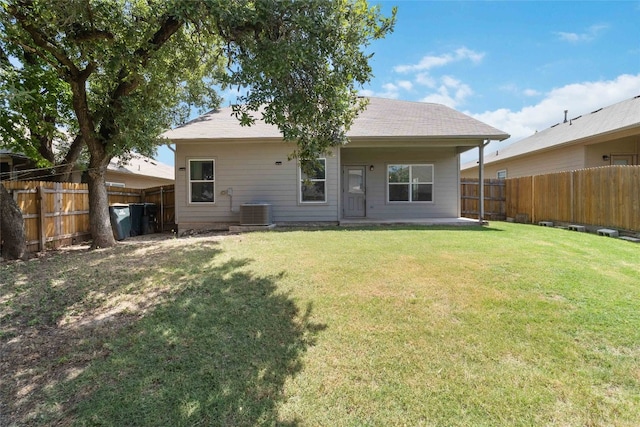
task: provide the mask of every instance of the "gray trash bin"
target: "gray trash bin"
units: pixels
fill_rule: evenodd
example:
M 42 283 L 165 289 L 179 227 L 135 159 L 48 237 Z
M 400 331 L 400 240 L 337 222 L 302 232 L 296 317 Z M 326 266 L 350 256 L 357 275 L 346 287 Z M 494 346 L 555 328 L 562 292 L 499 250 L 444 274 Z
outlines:
M 155 217 L 157 210 L 155 203 L 135 203 L 129 205 L 130 211 L 130 220 L 131 224 L 130 235 L 135 236 L 154 233 Z
M 110 205 L 109 209 L 111 225 L 113 230 L 114 238 L 117 240 L 123 240 L 130 236 L 131 229 L 130 212 L 129 205 L 125 204 L 116 204 Z
M 144 203 L 135 203 L 129 205 L 130 215 L 130 235 L 134 236 L 143 235 L 143 228 L 142 224 L 144 211 Z

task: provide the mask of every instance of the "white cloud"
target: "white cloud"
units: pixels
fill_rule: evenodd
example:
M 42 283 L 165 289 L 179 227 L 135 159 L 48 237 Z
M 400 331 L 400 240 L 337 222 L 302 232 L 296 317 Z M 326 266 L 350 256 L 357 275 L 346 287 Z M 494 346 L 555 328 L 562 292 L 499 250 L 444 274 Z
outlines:
M 502 91 L 510 93 L 518 94 L 520 90 L 516 84 L 512 83 L 507 83 L 500 86 L 499 89 Z
M 500 90 L 509 93 L 514 94 L 518 96 L 523 95 L 527 97 L 532 97 L 542 95 L 538 90 L 528 88 L 523 90 L 518 87 L 515 83 L 507 83 L 499 87 Z
M 582 33 L 566 32 L 557 32 L 555 33 L 561 40 L 573 43 L 593 41 L 597 36 L 599 36 L 604 30 L 608 29 L 609 26 L 605 24 L 597 24 L 589 27 L 586 31 Z
M 369 97 L 375 96 L 375 92 L 369 89 L 362 89 L 358 91 L 358 93 L 360 96 Z
M 465 113 L 510 134 L 511 138 L 500 143 L 491 143 L 491 150 L 503 147 L 551 126 L 564 120 L 564 110 L 568 110 L 568 119 L 589 113 L 597 109 L 611 105 L 640 94 L 640 73 L 636 75 L 623 74 L 612 80 L 597 81 L 576 83 L 553 89 L 544 95 L 544 99 L 534 105 L 527 106 L 517 111 L 512 111 L 508 109 L 500 109 L 477 114 L 466 112 Z
M 411 81 L 406 80 L 402 80 L 397 82 L 397 85 L 403 89 L 407 91 L 410 91 L 413 87 L 413 85 Z
M 427 71 L 436 67 L 441 67 L 453 62 L 457 62 L 465 60 L 469 60 L 474 63 L 478 63 L 481 62 L 485 54 L 480 52 L 476 52 L 465 47 L 461 47 L 450 53 L 446 53 L 439 56 L 424 56 L 417 64 L 405 65 L 399 65 L 394 67 L 394 71 L 401 73 Z
M 406 80 L 400 80 L 393 83 L 386 83 L 382 85 L 382 90 L 378 92 L 368 89 L 359 90 L 358 94 L 362 96 L 377 97 L 392 99 L 399 99 L 401 90 L 407 91 L 411 91 L 413 87 L 413 82 Z
M 436 79 L 431 76 L 427 73 L 419 73 L 415 78 L 416 83 L 432 88 L 436 87 L 437 83 Z
M 440 84 L 437 89 L 437 92 L 428 95 L 419 100 L 422 102 L 429 102 L 442 104 L 454 108 L 458 105 L 464 102 L 467 97 L 473 94 L 473 90 L 468 85 L 453 77 L 449 76 L 443 76 L 440 80 Z
M 358 91 L 360 96 L 373 97 L 378 97 L 390 99 L 399 99 L 399 87 L 392 83 L 387 83 L 382 86 L 383 90 L 378 92 L 368 89 L 363 89 Z

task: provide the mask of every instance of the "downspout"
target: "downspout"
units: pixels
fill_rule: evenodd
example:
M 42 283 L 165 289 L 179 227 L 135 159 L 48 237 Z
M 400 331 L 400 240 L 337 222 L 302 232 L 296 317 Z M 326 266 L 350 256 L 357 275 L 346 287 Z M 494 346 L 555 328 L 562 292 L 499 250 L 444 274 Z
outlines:
M 492 140 L 487 140 L 479 145 L 479 224 L 482 225 L 484 224 L 484 213 L 485 215 L 484 206 L 484 149 Z

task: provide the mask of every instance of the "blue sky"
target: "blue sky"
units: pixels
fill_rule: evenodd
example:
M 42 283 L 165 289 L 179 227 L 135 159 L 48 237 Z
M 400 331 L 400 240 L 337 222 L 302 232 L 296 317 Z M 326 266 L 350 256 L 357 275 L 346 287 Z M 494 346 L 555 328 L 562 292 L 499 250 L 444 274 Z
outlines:
M 496 127 L 513 136 L 507 141 L 491 144 L 491 149 L 498 149 L 563 120 L 565 109 L 571 118 L 640 94 L 640 1 L 369 1 L 380 6 L 387 15 L 395 4 L 398 10 L 396 30 L 385 39 L 374 42 L 368 49 L 375 54 L 371 61 L 374 77 L 360 92 L 365 95 L 444 104 Z M 161 148 L 157 158 L 164 163 L 173 164 L 173 153 L 166 148 Z M 463 154 L 462 162 L 475 159 L 475 151 Z M 225 104 L 233 100 L 235 94 L 227 92 Z

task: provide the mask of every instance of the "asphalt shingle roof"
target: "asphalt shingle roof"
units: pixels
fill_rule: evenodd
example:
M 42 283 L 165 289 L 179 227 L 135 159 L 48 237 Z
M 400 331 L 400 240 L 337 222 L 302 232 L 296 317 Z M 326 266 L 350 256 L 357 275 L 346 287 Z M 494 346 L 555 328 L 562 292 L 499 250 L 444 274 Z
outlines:
M 166 179 L 171 180 L 175 179 L 175 168 L 171 166 L 150 158 L 136 154 L 125 162 L 123 162 L 117 157 L 112 159 L 108 166 L 108 170 L 120 173 L 146 176 Z
M 510 136 L 502 131 L 446 106 L 433 103 L 412 102 L 371 97 L 366 109 L 357 117 L 347 135 L 351 138 L 382 137 L 464 138 L 502 140 Z M 240 126 L 238 121 L 231 113 L 231 107 L 227 107 L 211 111 L 177 128 L 167 131 L 163 135 L 173 141 L 187 139 L 233 139 L 280 138 L 281 134 L 278 129 L 259 120 L 251 127 Z
M 570 119 L 565 123 L 560 123 L 514 143 L 503 148 L 496 153 L 492 152 L 485 155 L 485 163 L 501 160 L 543 150 L 560 145 L 576 143 L 585 139 L 613 132 L 635 127 L 640 127 L 640 95 L 626 100 Z M 462 167 L 476 166 L 475 161 Z

